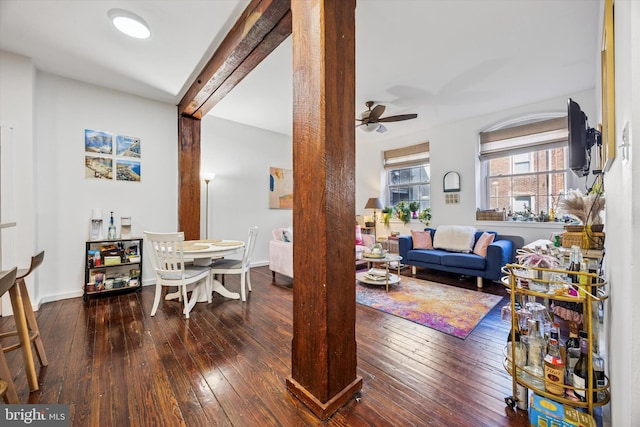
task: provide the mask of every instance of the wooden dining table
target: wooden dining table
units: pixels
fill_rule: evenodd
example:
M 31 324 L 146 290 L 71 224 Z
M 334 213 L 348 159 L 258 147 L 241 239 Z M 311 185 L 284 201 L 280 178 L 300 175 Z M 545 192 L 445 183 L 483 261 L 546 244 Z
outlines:
M 192 240 L 183 242 L 183 250 L 185 261 L 193 261 L 194 265 L 208 266 L 213 260 L 243 252 L 244 246 L 244 242 L 235 240 Z M 211 289 L 206 289 L 197 296 L 197 302 L 208 302 L 208 295 L 215 292 L 229 299 L 240 299 L 239 293 L 229 291 L 219 280 L 211 279 Z M 177 299 L 180 293 L 179 290 L 177 292 L 169 293 L 165 296 L 165 300 L 170 300 Z

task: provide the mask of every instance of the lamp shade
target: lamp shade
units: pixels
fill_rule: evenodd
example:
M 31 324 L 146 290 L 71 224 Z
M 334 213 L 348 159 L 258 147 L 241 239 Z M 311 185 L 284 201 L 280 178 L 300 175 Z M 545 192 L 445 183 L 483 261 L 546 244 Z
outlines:
M 378 198 L 369 198 L 365 206 L 365 209 L 383 209 L 384 207 L 382 201 Z

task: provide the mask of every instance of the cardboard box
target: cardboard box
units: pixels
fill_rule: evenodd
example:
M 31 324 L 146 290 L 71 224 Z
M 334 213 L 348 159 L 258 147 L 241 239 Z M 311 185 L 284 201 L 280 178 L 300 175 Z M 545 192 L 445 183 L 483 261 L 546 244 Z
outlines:
M 536 394 L 532 393 L 530 399 L 529 413 L 530 425 L 533 427 L 597 427 L 594 418 L 587 413 L 581 411 L 573 407 L 567 406 L 555 401 Z
M 113 265 L 117 265 L 121 263 L 121 258 L 118 256 L 105 256 L 104 259 L 104 265 L 108 266 Z

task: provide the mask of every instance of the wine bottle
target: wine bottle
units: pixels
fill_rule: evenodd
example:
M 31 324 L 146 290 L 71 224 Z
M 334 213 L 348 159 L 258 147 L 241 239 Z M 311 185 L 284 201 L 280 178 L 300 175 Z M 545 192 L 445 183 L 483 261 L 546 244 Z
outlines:
M 598 389 L 604 387 L 606 383 L 605 379 L 604 366 L 604 358 L 600 357 L 598 353 L 593 353 L 593 364 L 595 381 L 595 385 Z M 606 397 L 606 391 L 600 391 L 598 392 L 594 392 L 594 401 L 603 401 Z
M 581 253 L 579 246 L 575 245 L 571 247 L 570 258 L 570 263 L 567 271 L 573 271 L 575 272 L 580 271 Z M 572 283 L 579 283 L 579 279 L 577 274 L 568 274 L 568 281 Z
M 564 371 L 565 365 L 560 353 L 559 336 L 559 325 L 554 323 L 549 336 L 548 351 L 544 359 L 544 365 L 545 387 L 546 391 L 554 395 L 564 396 Z
M 569 323 L 569 337 L 565 343 L 566 355 L 566 377 L 569 385 L 572 385 L 573 374 L 573 370 L 580 356 L 579 326 L 577 322 L 571 321 Z
M 115 239 L 116 237 L 116 229 L 114 224 L 113 211 L 111 211 L 109 227 L 108 228 L 108 238 L 111 239 Z
M 586 401 L 586 390 L 588 382 L 588 360 L 589 354 L 587 333 L 584 331 L 580 331 L 580 356 L 573 370 L 573 385 L 576 389 L 574 391 L 575 395 L 582 401 Z M 592 385 L 595 381 L 595 375 L 592 374 Z

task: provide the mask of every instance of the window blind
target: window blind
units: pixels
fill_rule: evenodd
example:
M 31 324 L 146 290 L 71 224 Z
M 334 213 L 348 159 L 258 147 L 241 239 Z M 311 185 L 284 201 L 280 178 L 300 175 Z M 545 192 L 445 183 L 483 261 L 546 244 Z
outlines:
M 568 137 L 567 117 L 566 116 L 495 130 L 480 133 L 480 160 L 487 160 L 508 155 L 514 155 L 533 151 L 549 149 L 566 146 Z
M 405 167 L 407 167 L 429 163 L 429 142 L 425 142 L 420 144 L 384 151 L 384 167 L 387 169 L 395 169 Z

